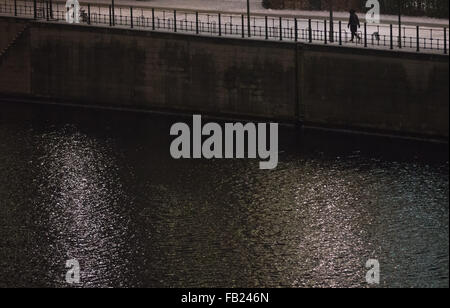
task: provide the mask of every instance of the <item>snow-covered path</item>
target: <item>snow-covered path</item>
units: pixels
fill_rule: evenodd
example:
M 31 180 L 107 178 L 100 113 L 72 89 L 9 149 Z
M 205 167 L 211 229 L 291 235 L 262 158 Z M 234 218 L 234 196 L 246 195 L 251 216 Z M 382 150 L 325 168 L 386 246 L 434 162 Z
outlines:
M 331 42 L 330 23 L 325 13 L 324 18 L 317 18 L 309 20 L 308 16 L 294 17 L 286 15 L 274 15 L 262 8 L 259 0 L 252 0 L 252 15 L 250 19 L 250 36 L 248 30 L 245 1 L 239 0 L 183 0 L 184 8 L 189 3 L 189 9 L 176 7 L 176 4 L 180 5 L 180 0 L 125 1 L 115 0 L 114 22 L 117 27 L 131 27 L 131 6 L 133 6 L 133 27 L 161 31 L 172 31 L 192 33 L 197 33 L 203 35 L 242 37 L 256 39 L 310 42 L 317 44 L 341 44 L 347 46 L 364 47 L 366 43 L 368 48 L 400 49 L 398 24 L 368 24 L 366 30 L 363 23 L 359 33 L 361 41 L 350 42 L 351 35 L 344 15 L 341 20 L 339 12 L 333 24 L 333 42 Z M 449 47 L 448 32 L 445 25 L 441 25 L 435 19 L 430 28 L 430 19 L 415 19 L 427 22 L 426 26 L 417 27 L 407 24 L 403 25 L 401 31 L 401 50 L 440 53 L 444 53 L 444 44 L 446 39 L 447 51 Z M 110 25 L 110 15 L 109 10 L 110 0 L 90 0 L 91 25 Z M 65 1 L 53 0 L 53 17 L 59 20 L 65 20 Z M 33 15 L 32 1 L 17 0 L 19 16 L 26 14 Z M 0 0 L 0 13 L 13 13 L 14 0 Z M 87 2 L 81 1 L 82 8 L 88 13 Z M 40 16 L 45 15 L 45 6 L 41 5 Z M 27 11 L 20 11 L 24 4 Z M 261 10 L 267 14 L 258 14 Z
M 218 12 L 237 13 L 245 13 L 247 8 L 245 0 L 146 0 L 142 1 L 132 0 L 115 0 L 116 5 L 139 7 L 158 8 L 171 8 L 195 10 L 202 10 Z M 319 19 L 328 18 L 330 13 L 326 11 L 283 10 L 273 10 L 263 8 L 261 0 L 250 0 L 250 5 L 252 14 L 265 15 L 278 15 L 286 17 L 291 17 Z M 421 17 L 403 16 L 403 23 L 410 25 L 418 25 L 428 27 L 440 27 L 449 26 L 449 20 L 425 17 Z M 397 23 L 399 17 L 391 15 L 381 15 L 381 24 Z M 79 0 L 82 2 L 88 2 L 92 4 L 102 4 L 107 5 L 111 4 L 111 0 Z M 348 19 L 348 12 L 335 12 L 334 14 L 337 19 Z M 362 21 L 365 17 L 364 14 L 359 14 Z M 65 2 L 65 0 L 52 0 L 55 2 Z

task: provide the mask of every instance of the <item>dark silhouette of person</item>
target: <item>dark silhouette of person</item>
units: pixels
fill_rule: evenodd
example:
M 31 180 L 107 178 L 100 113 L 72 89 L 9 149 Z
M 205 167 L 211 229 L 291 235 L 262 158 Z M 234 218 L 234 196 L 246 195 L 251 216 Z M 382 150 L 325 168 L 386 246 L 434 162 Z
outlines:
M 353 42 L 355 37 L 357 37 L 359 42 L 361 39 L 357 32 L 360 27 L 360 22 L 355 10 L 352 9 L 350 12 L 350 17 L 348 27 L 350 28 L 351 32 L 351 38 L 350 42 Z

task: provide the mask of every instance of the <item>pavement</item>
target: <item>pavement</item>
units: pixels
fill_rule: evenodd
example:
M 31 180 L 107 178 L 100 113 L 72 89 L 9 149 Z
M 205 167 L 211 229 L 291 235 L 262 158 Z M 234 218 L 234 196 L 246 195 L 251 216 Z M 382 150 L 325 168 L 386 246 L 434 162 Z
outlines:
M 206 12 L 223 12 L 240 14 L 246 12 L 247 6 L 245 0 L 145 0 L 141 1 L 133 0 L 115 0 L 116 7 L 123 6 L 141 8 L 159 8 L 191 10 Z M 263 8 L 261 0 L 250 0 L 251 11 L 253 15 L 261 15 L 291 17 L 318 19 L 329 18 L 329 12 L 325 11 L 282 10 L 273 10 Z M 403 16 L 403 25 L 439 28 L 449 27 L 449 20 L 424 17 L 419 17 Z M 388 15 L 381 15 L 381 24 L 396 24 L 398 21 L 398 16 Z M 107 5 L 111 4 L 111 0 L 79 0 L 83 4 L 100 4 Z M 334 12 L 335 21 L 348 21 L 348 12 Z M 65 3 L 65 0 L 52 0 L 56 3 Z M 361 21 L 364 22 L 365 18 L 365 14 L 360 14 Z

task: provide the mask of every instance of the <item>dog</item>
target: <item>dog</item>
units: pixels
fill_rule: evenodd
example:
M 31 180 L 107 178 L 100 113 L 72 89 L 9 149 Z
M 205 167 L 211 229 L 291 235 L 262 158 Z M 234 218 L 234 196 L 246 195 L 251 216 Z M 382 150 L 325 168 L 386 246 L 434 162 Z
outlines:
M 374 39 L 379 42 L 380 40 L 380 36 L 379 32 L 374 32 L 372 35 L 372 39 L 376 38 Z

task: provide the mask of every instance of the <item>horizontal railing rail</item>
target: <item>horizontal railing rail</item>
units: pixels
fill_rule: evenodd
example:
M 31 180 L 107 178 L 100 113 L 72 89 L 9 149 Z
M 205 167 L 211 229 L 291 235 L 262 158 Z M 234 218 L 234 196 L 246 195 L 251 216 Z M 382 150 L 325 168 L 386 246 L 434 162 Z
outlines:
M 448 54 L 449 43 L 447 27 L 438 28 L 404 25 L 406 26 L 362 23 L 354 40 L 346 23 L 339 21 L 332 22 L 328 19 L 318 20 L 291 17 L 251 15 L 249 24 L 247 14 L 198 12 L 189 10 L 126 7 L 121 6 L 90 4 L 82 4 L 80 11 L 80 23 L 92 25 L 133 28 L 146 30 L 178 32 L 202 35 L 236 37 L 246 38 L 310 43 L 343 46 L 423 52 L 434 52 Z M 39 0 L 0 0 L 0 14 L 56 22 L 65 22 L 67 13 L 65 4 Z

